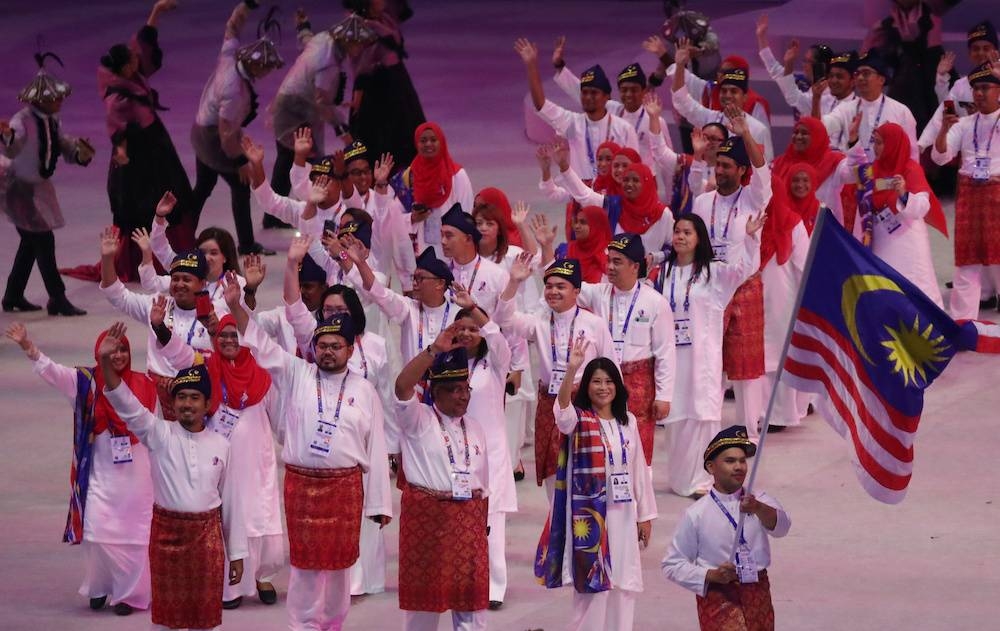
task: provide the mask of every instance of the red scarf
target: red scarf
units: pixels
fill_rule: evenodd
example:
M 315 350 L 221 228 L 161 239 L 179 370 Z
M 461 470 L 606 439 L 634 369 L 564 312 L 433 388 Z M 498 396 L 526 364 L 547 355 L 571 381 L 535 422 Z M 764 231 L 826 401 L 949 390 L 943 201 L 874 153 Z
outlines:
M 758 103 L 763 107 L 768 120 L 763 122 L 770 123 L 771 113 L 769 102 L 748 86 L 743 108 L 746 113 L 753 115 L 753 111 Z M 717 111 L 723 110 L 720 98 L 720 85 L 716 80 L 705 86 L 711 85 L 711 91 L 703 96 L 702 101 L 703 105 Z M 746 59 L 740 56 L 734 55 L 725 58 L 721 63 L 721 67 L 734 68 L 739 68 L 745 71 L 749 80 L 750 67 Z
M 815 194 L 818 176 L 815 168 L 811 165 L 804 162 L 799 162 L 786 169 L 787 176 L 780 176 L 787 181 L 786 193 L 791 209 L 795 211 L 802 220 L 810 235 L 817 219 L 820 203 Z M 792 179 L 798 174 L 803 172 L 807 174 L 812 184 L 807 195 L 801 199 L 796 197 L 792 194 L 791 185 Z M 780 177 L 774 175 L 771 177 Z
M 626 173 L 634 173 L 640 176 L 641 182 L 641 190 L 637 199 L 629 200 L 627 196 L 622 195 L 622 212 L 618 222 L 623 231 L 641 235 L 660 219 L 666 207 L 660 200 L 658 196 L 655 177 L 649 167 L 640 163 L 634 163 L 628 167 Z
M 93 405 L 94 413 L 94 435 L 99 434 L 112 429 L 115 435 L 128 435 L 132 444 L 138 444 L 138 438 L 128 430 L 126 423 L 120 418 L 104 394 L 105 383 L 97 352 L 103 339 L 107 336 L 107 331 L 103 331 L 99 336 L 95 345 L 94 355 L 98 362 L 98 366 L 93 372 L 95 384 L 91 396 L 97 396 L 96 401 Z M 122 341 L 129 355 L 129 362 L 119 375 L 122 380 L 146 409 L 154 411 L 157 400 L 156 386 L 153 381 L 144 374 L 136 373 L 131 370 L 131 350 L 129 340 L 123 336 Z
M 512 220 L 512 208 L 506 195 L 500 189 L 493 187 L 488 187 L 481 190 L 475 196 L 484 203 L 494 207 L 499 211 L 502 222 L 502 228 L 507 236 L 508 243 L 519 247 L 523 246 L 520 233 Z
M 873 176 L 876 180 L 880 178 L 890 178 L 900 174 L 904 177 L 909 194 L 924 192 L 928 193 L 930 201 L 930 208 L 924 218 L 925 222 L 948 237 L 946 220 L 940 202 L 929 186 L 922 167 L 910 158 L 911 145 L 908 137 L 902 127 L 895 123 L 884 123 L 876 131 L 882 140 L 883 150 L 873 164 Z M 889 208 L 896 213 L 897 195 L 894 189 L 873 192 L 873 205 L 874 209 Z
M 568 243 L 567 252 L 568 258 L 574 258 L 579 260 L 581 265 L 582 278 L 584 282 L 595 283 L 599 282 L 606 270 L 607 264 L 607 247 L 613 237 L 605 209 L 597 206 L 587 206 L 578 211 L 586 220 L 589 226 L 589 232 L 586 238 L 579 238 Z
M 818 189 L 835 170 L 839 164 L 845 157 L 843 153 L 831 149 L 829 135 L 824 125 L 820 120 L 810 117 L 802 117 L 795 125 L 807 128 L 810 134 L 810 143 L 806 150 L 802 152 L 796 151 L 791 142 L 783 155 L 779 156 L 772 165 L 772 173 L 786 179 L 790 179 L 790 168 L 798 163 L 807 163 L 813 166 L 815 171 L 812 181 L 814 190 Z
M 619 195 L 621 191 L 620 186 L 612 177 L 612 168 L 609 166 L 605 174 L 598 174 L 594 179 L 590 187 L 599 193 L 606 195 Z M 609 140 L 602 143 L 598 146 L 595 156 L 599 155 L 601 151 L 606 149 L 610 151 L 613 157 L 618 154 L 621 148 L 617 143 Z
M 265 397 L 272 383 L 269 373 L 258 365 L 247 347 L 240 347 L 237 357 L 233 361 L 223 358 L 218 335 L 228 325 L 236 326 L 236 320 L 231 314 L 227 314 L 219 320 L 213 342 L 214 351 L 207 360 L 206 364 L 212 384 L 212 399 L 209 412 L 213 415 L 223 401 L 222 388 L 224 382 L 226 390 L 227 405 L 232 408 L 241 409 L 257 404 Z
M 437 208 L 443 205 L 451 193 L 454 175 L 461 169 L 461 165 L 453 161 L 448 150 L 447 142 L 442 130 L 436 123 L 426 122 L 417 127 L 414 134 L 414 142 L 418 149 L 418 153 L 410 165 L 410 173 L 414 202 L 422 204 L 429 208 Z M 431 158 L 426 157 L 419 153 L 419 138 L 425 130 L 431 130 L 438 138 L 440 149 L 437 155 Z
M 792 231 L 801 220 L 797 213 L 793 212 L 787 192 L 787 185 L 783 179 L 772 175 L 772 196 L 767 208 L 767 219 L 761 231 L 761 258 L 760 269 L 764 269 L 771 258 L 776 256 L 779 265 L 784 265 L 791 256 L 793 246 Z

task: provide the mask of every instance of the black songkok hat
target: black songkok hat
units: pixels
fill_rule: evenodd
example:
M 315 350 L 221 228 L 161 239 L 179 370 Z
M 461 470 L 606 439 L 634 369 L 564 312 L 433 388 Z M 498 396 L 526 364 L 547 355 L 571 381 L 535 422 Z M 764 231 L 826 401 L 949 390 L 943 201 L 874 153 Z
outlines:
M 829 64 L 830 68 L 841 68 L 853 74 L 857 67 L 857 61 L 858 57 L 857 52 L 852 50 L 836 53 L 831 57 Z
M 180 370 L 171 382 L 170 391 L 172 397 L 175 397 L 180 390 L 195 390 L 202 393 L 206 400 L 211 399 L 211 380 L 207 368 L 203 363 Z
M 318 265 L 310 255 L 306 254 L 299 267 L 298 274 L 299 283 L 312 282 L 318 282 L 323 284 L 327 284 L 327 275 L 324 269 Z
M 607 94 L 611 94 L 611 85 L 609 80 L 602 67 L 598 64 L 585 70 L 580 78 L 580 85 L 581 89 L 586 87 L 597 88 Z
M 313 160 L 309 176 L 310 181 L 314 180 L 318 177 L 324 175 L 329 176 L 333 175 L 334 155 L 327 155 Z
M 738 166 L 749 167 L 751 166 L 750 160 L 746 150 L 745 144 L 742 138 L 737 136 L 730 136 L 726 141 L 722 143 L 717 152 L 717 156 L 724 156 L 734 160 Z
M 614 236 L 608 247 L 608 251 L 617 251 L 634 262 L 642 264 L 645 259 L 645 250 L 644 245 L 639 235 L 632 233 L 621 233 Z
M 190 273 L 203 281 L 207 276 L 208 265 L 204 255 L 200 250 L 195 249 L 179 253 L 175 256 L 170 266 L 170 273 L 179 272 L 183 272 Z
M 885 59 L 875 50 L 871 50 L 864 55 L 859 56 L 856 65 L 856 69 L 863 67 L 869 67 L 883 77 L 888 78 L 889 76 L 888 66 Z
M 344 155 L 345 164 L 354 160 L 362 159 L 370 164 L 368 149 L 362 141 L 358 140 L 354 140 L 350 146 L 345 150 Z
M 643 88 L 645 88 L 647 84 L 647 78 L 639 63 L 635 62 L 628 65 L 618 74 L 617 81 L 619 85 L 624 82 L 636 83 Z
M 351 221 L 342 227 L 338 233 L 338 237 L 343 237 L 347 235 L 352 235 L 364 244 L 366 248 L 371 249 L 372 231 L 372 224 L 367 222 L 362 223 L 355 221 Z
M 438 353 L 435 357 L 431 367 L 428 371 L 428 380 L 432 383 L 437 383 L 461 381 L 467 381 L 469 377 L 468 356 L 465 347 L 459 347 L 443 353 Z
M 743 450 L 747 457 L 753 457 L 757 449 L 753 442 L 749 440 L 746 427 L 741 425 L 735 425 L 727 428 L 718 433 L 709 444 L 704 453 L 704 467 L 719 454 L 727 449 L 735 447 Z
M 341 313 L 332 316 L 318 323 L 314 330 L 312 339 L 314 344 L 322 335 L 336 335 L 344 338 L 347 344 L 353 345 L 355 336 L 355 329 L 350 315 L 345 313 Z
M 551 276 L 556 276 L 570 282 L 574 287 L 579 289 L 582 284 L 582 275 L 581 266 L 579 260 L 574 258 L 562 258 L 555 261 L 543 272 L 543 282 Z
M 427 247 L 416 259 L 416 268 L 426 271 L 436 277 L 445 280 L 448 285 L 454 281 L 454 276 L 447 264 L 437 258 L 433 247 Z
M 469 213 L 464 212 L 460 204 L 455 202 L 451 207 L 442 217 L 442 225 L 453 227 L 462 232 L 472 237 L 474 242 L 478 244 L 482 237 L 475 225 L 475 221 Z
M 748 74 L 745 69 L 736 67 L 738 68 L 731 68 L 724 71 L 719 82 L 719 86 L 726 85 L 732 85 L 739 88 L 745 93 L 748 91 Z
M 1000 80 L 993 74 L 991 66 L 989 63 L 984 63 L 976 67 L 968 76 L 968 81 L 970 85 L 974 85 L 977 83 L 989 83 L 997 85 L 1000 85 Z
M 968 31 L 967 38 L 967 42 L 970 47 L 975 41 L 986 41 L 992 44 L 995 48 L 999 48 L 997 32 L 995 28 L 988 19 L 976 25 Z

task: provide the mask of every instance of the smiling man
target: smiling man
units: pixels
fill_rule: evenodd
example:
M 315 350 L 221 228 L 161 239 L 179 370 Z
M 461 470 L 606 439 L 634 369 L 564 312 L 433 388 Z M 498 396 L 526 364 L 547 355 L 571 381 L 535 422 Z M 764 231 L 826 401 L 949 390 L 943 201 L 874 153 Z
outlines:
M 747 459 L 754 456 L 756 449 L 743 426 L 732 426 L 718 433 L 705 450 L 704 467 L 714 478 L 713 490 L 687 509 L 678 525 L 661 567 L 667 579 L 695 593 L 700 626 L 703 631 L 719 631 L 737 628 L 742 629 L 771 630 L 775 628 L 767 569 L 770 564 L 769 537 L 784 537 L 788 532 L 792 522 L 776 499 L 762 492 L 757 496 L 745 492 L 743 486 L 748 470 Z M 746 514 L 735 565 L 729 560 L 741 511 Z

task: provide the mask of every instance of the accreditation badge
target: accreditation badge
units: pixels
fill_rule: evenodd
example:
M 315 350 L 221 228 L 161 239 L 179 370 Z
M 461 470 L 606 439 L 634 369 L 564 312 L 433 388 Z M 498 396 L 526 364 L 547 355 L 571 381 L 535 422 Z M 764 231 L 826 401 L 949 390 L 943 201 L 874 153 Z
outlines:
M 619 473 L 612 473 L 608 475 L 608 484 L 611 490 L 611 498 L 614 503 L 627 503 L 632 502 L 632 496 L 628 472 L 621 472 Z
M 458 500 L 469 500 L 473 498 L 471 479 L 471 474 L 468 472 L 457 472 L 453 471 L 451 475 L 452 481 L 452 498 Z
M 112 459 L 113 464 L 120 464 L 129 463 L 133 461 L 131 446 L 131 441 L 129 436 L 112 436 L 110 441 L 111 445 Z

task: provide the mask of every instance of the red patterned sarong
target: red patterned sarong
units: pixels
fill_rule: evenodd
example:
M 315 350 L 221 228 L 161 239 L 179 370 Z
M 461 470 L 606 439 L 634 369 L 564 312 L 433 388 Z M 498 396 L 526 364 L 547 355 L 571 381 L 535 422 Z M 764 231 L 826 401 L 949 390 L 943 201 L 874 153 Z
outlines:
M 696 596 L 699 623 L 702 631 L 773 631 L 775 627 L 775 620 L 766 570 L 760 572 L 758 582 L 749 584 L 731 583 L 725 585 L 711 584 L 705 597 Z
M 173 377 L 163 376 L 152 372 L 148 372 L 148 376 L 155 384 L 161 410 L 161 415 L 165 420 L 172 421 L 176 421 L 176 414 L 173 407 L 173 398 L 170 391 L 171 385 L 173 381 Z
M 843 226 L 849 233 L 854 234 L 854 224 L 856 220 L 858 204 L 857 199 L 857 184 L 849 184 L 841 188 L 840 195 L 843 212 Z
M 725 326 L 723 342 L 723 369 L 730 380 L 750 380 L 764 375 L 764 321 L 763 286 L 759 271 L 738 288 L 726 309 L 724 317 Z
M 359 540 L 363 506 L 362 472 L 360 466 L 343 469 L 310 469 L 285 464 L 284 495 L 291 565 L 299 569 L 314 570 L 339 570 L 351 567 L 359 557 Z
M 651 465 L 653 452 L 655 428 L 655 420 L 653 416 L 653 403 L 655 399 L 654 358 L 622 363 L 621 368 L 624 383 L 628 392 L 628 410 L 634 414 L 638 422 L 638 429 L 647 465 Z
M 226 573 L 220 508 L 201 513 L 187 513 L 170 511 L 154 505 L 151 526 L 149 551 L 152 597 L 152 623 L 172 628 L 189 628 L 194 629 L 213 628 L 222 624 L 223 579 Z
M 401 502 L 399 548 L 399 608 L 410 611 L 441 612 L 448 610 L 467 612 L 487 609 L 489 595 L 489 567 L 487 541 L 487 525 L 488 503 L 479 490 L 474 493 L 474 499 L 462 501 L 451 499 L 451 493 L 434 491 L 410 484 L 404 489 Z
M 1000 265 L 1000 180 L 995 179 L 982 183 L 976 183 L 968 176 L 959 176 L 955 210 L 954 250 L 956 266 L 979 265 Z

